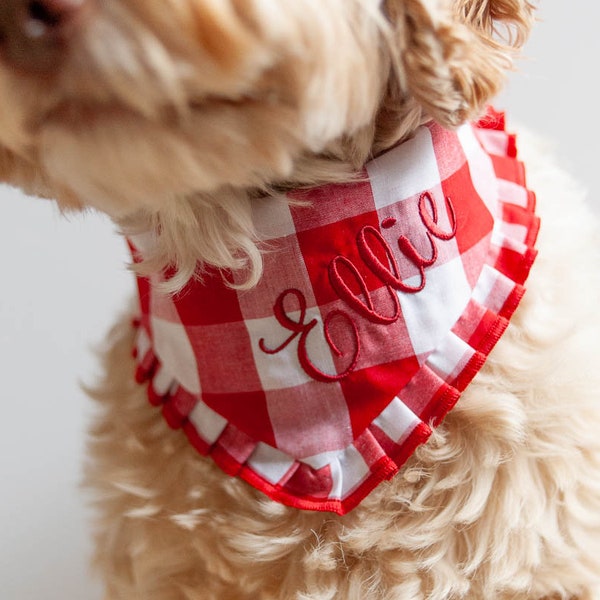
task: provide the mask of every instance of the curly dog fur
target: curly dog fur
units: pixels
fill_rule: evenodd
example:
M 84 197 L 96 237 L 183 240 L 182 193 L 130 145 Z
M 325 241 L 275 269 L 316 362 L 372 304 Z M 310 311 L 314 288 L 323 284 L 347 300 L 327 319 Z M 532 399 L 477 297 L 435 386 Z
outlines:
M 96 490 L 99 510 L 96 562 L 105 579 L 107 600 L 327 599 L 402 600 L 600 598 L 600 371 L 592 365 L 600 335 L 598 227 L 575 184 L 550 161 L 540 143 L 523 137 L 530 187 L 537 192 L 543 224 L 528 291 L 506 334 L 450 415 L 394 479 L 379 486 L 359 507 L 344 517 L 299 511 L 276 504 L 197 455 L 181 434 L 170 431 L 157 412 L 146 409 L 146 392 L 133 381 L 131 314 L 125 313 L 111 334 L 104 379 L 94 394 L 103 410 L 91 433 L 88 484 Z M 249 213 L 253 198 L 272 196 L 275 203 L 287 189 L 349 179 L 368 159 L 405 139 L 430 118 L 450 128 L 478 115 L 499 88 L 531 26 L 533 6 L 525 0 L 161 0 L 86 0 L 57 53 L 59 67 L 39 73 L 22 53 L 4 42 L 0 72 L 0 178 L 35 194 L 55 198 L 64 211 L 92 207 L 109 213 L 125 232 L 154 231 L 157 240 L 153 254 L 135 268 L 146 274 L 175 265 L 170 291 L 180 289 L 191 276 L 202 277 L 202 266 L 244 270 L 248 288 L 261 277 L 261 252 Z

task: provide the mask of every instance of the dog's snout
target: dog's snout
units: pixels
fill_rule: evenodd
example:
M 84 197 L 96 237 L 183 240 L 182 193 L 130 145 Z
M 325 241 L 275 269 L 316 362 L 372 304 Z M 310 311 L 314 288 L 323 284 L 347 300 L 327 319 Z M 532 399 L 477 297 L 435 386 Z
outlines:
M 49 72 L 59 64 L 68 47 L 73 24 L 88 0 L 3 0 L 0 4 L 0 57 L 7 63 L 21 70 Z

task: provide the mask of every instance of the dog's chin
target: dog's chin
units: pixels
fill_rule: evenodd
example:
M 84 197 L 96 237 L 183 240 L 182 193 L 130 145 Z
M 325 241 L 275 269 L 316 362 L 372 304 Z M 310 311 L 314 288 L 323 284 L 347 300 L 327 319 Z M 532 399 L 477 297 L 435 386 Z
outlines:
M 141 209 L 157 209 L 175 197 L 218 187 L 220 183 L 198 154 L 192 142 L 196 135 L 190 126 L 183 126 L 165 109 L 161 117 L 144 115 L 123 104 L 63 101 L 48 110 L 31 125 L 33 152 L 42 168 L 60 186 L 70 189 L 83 205 L 98 209 L 118 219 Z
M 171 104 L 157 105 L 151 113 L 117 101 L 61 100 L 49 107 L 29 125 L 31 144 L 38 163 L 61 186 L 71 189 L 84 205 L 99 209 L 114 217 L 121 218 L 141 209 L 156 210 L 178 197 L 201 193 L 209 196 L 224 186 L 242 188 L 261 186 L 267 182 L 286 177 L 291 173 L 295 157 L 306 147 L 299 132 L 297 113 L 285 107 L 250 98 L 211 98 L 189 98 L 182 107 Z

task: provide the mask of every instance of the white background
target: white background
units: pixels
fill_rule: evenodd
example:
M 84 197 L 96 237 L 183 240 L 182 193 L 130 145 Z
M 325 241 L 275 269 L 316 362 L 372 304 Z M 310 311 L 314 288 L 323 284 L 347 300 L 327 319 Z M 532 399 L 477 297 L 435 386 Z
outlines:
M 0 187 L 0 596 L 5 600 L 100 600 L 100 586 L 90 575 L 87 564 L 90 552 L 88 499 L 79 488 L 84 451 L 84 430 L 94 408 L 78 387 L 78 382 L 92 382 L 97 371 L 92 348 L 98 344 L 133 286 L 124 266 L 127 251 L 107 220 L 91 214 L 63 219 L 49 202 L 27 199 L 14 191 Z M 583 4 L 556 0 L 542 0 L 537 29 L 519 66 L 520 72 L 512 75 L 507 91 L 496 104 L 509 109 L 510 117 L 556 140 L 556 152 L 578 177 L 591 188 L 597 171 L 599 128 L 597 117 L 599 38 L 596 29 L 600 11 L 593 2 Z

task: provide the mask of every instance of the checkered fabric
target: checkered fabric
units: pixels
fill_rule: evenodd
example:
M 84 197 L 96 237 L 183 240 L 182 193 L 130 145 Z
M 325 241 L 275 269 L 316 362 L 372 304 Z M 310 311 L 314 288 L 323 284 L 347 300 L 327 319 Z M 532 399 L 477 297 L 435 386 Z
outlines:
M 292 203 L 270 199 L 256 202 L 254 220 L 264 242 L 264 275 L 256 288 L 241 291 L 229 285 L 237 274 L 211 272 L 173 297 L 157 290 L 158 279 L 139 279 L 141 314 L 136 350 L 138 382 L 147 382 L 150 402 L 161 407 L 169 426 L 182 429 L 202 455 L 208 455 L 228 474 L 237 475 L 274 499 L 297 508 L 347 513 L 382 481 L 392 476 L 452 408 L 504 331 L 524 292 L 523 284 L 535 257 L 534 244 L 538 228 L 534 195 L 525 186 L 524 166 L 516 159 L 515 137 L 505 132 L 503 115 L 491 111 L 482 122 L 449 132 L 434 123 L 419 128 L 414 137 L 368 163 L 362 177 L 348 185 L 329 185 L 290 193 Z M 131 239 L 134 255 L 144 252 L 142 240 Z

